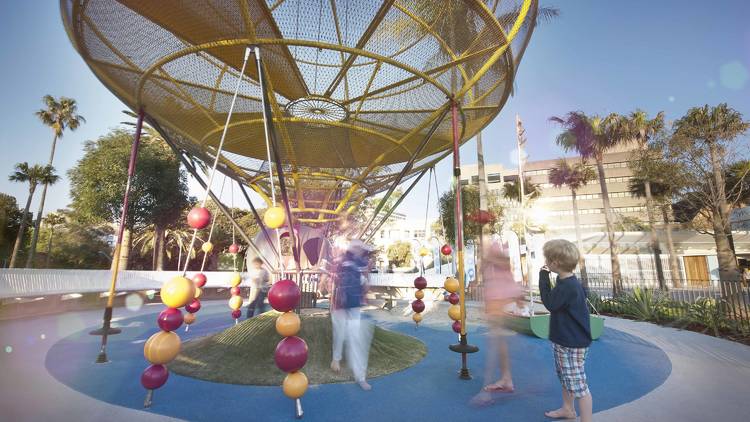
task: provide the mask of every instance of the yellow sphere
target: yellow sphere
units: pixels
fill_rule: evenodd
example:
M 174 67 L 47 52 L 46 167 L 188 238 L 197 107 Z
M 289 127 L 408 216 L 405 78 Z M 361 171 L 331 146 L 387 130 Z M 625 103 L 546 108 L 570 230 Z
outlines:
M 153 364 L 165 364 L 171 361 L 180 353 L 181 341 L 178 335 L 173 332 L 161 331 L 151 336 L 146 342 L 144 346 L 144 355 L 147 360 Z
M 308 385 L 308 380 L 305 374 L 299 371 L 295 371 L 288 374 L 285 378 L 283 382 L 283 391 L 286 396 L 290 398 L 295 399 L 302 397 L 305 393 L 307 389 Z
M 275 324 L 277 333 L 282 336 L 286 337 L 295 336 L 299 332 L 301 323 L 299 316 L 295 313 L 291 311 L 284 313 L 277 318 Z
M 243 303 L 243 300 L 241 296 L 237 295 L 236 296 L 232 296 L 229 301 L 229 307 L 233 310 L 237 310 L 241 308 Z
M 186 325 L 190 325 L 195 322 L 196 318 L 195 314 L 191 313 L 186 313 L 183 318 L 183 320 Z
M 205 242 L 201 247 L 201 248 L 203 252 L 208 254 L 209 253 L 213 250 L 213 244 L 210 242 Z
M 265 225 L 271 229 L 275 229 L 280 227 L 284 224 L 285 220 L 285 210 L 281 207 L 276 206 L 272 207 L 269 207 L 264 214 L 263 219 Z
M 414 322 L 419 323 L 421 322 L 423 318 L 421 313 L 414 313 L 412 317 L 414 321 Z
M 186 305 L 188 303 L 195 297 L 195 287 L 193 281 L 181 276 L 178 276 L 171 279 L 163 285 L 160 292 L 161 300 L 167 307 L 174 308 L 179 308 Z
M 459 291 L 459 284 L 458 280 L 452 277 L 448 277 L 445 281 L 444 286 L 445 290 L 451 293 L 455 293 Z
M 457 321 L 461 319 L 461 313 L 460 306 L 458 305 L 453 305 L 449 308 L 448 313 L 448 315 L 452 320 Z
M 203 289 L 199 287 L 195 287 L 194 299 L 195 298 L 200 298 L 203 292 Z
M 415 293 L 415 298 L 420 300 L 424 298 L 424 294 L 423 290 L 416 290 Z
M 242 281 L 241 274 L 237 272 L 234 272 L 230 279 L 230 285 L 233 287 L 237 287 Z
M 421 247 L 419 250 L 419 255 L 423 257 L 429 255 L 430 253 L 430 251 L 425 247 Z

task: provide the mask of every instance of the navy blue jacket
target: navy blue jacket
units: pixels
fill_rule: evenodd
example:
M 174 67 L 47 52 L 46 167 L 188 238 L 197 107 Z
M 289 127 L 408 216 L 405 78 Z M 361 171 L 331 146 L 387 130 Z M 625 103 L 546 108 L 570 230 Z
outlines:
M 550 285 L 549 271 L 541 270 L 539 276 L 539 284 L 542 302 L 551 313 L 549 337 L 550 341 L 565 347 L 580 348 L 588 347 L 591 343 L 590 316 L 583 287 L 575 275 L 562 279 L 558 279 L 553 290 Z

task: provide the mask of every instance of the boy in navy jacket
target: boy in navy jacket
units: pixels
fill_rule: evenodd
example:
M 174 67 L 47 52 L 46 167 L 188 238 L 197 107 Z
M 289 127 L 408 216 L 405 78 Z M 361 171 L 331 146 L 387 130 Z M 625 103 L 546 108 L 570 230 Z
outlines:
M 573 272 L 579 261 L 579 252 L 574 244 L 566 240 L 556 239 L 547 242 L 542 249 L 547 265 L 540 270 L 539 284 L 542 302 L 550 312 L 550 325 L 549 338 L 553 345 L 556 372 L 561 383 L 563 403 L 561 409 L 545 412 L 546 417 L 558 419 L 576 419 L 574 401 L 578 399 L 582 422 L 592 421 L 592 397 L 587 385 L 584 365 L 591 341 L 590 322 L 586 296 L 583 287 Z M 551 289 L 549 275 L 550 271 L 558 274 L 556 285 Z

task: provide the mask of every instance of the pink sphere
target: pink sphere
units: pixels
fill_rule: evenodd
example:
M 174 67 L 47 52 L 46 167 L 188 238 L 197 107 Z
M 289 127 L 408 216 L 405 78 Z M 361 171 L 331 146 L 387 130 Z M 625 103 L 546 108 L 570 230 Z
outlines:
M 283 339 L 279 342 L 275 350 L 274 357 L 275 362 L 278 368 L 287 373 L 296 371 L 302 368 L 306 363 L 308 356 L 308 347 L 305 341 L 296 336 L 291 336 Z
M 442 254 L 446 256 L 451 255 L 452 251 L 452 249 L 450 245 L 448 244 L 446 244 L 442 246 L 440 250 Z
M 228 248 L 228 252 L 232 254 L 236 254 L 238 253 L 240 248 L 239 245 L 235 244 L 231 244 Z
M 417 277 L 414 281 L 414 287 L 418 289 L 425 289 L 427 286 L 427 281 L 424 277 L 420 276 L 421 277 Z
M 455 305 L 459 303 L 460 299 L 459 295 L 456 293 L 452 293 L 448 296 L 448 300 L 451 304 Z
M 299 302 L 301 295 L 300 289 L 294 281 L 290 280 L 279 280 L 272 286 L 268 293 L 268 299 L 270 304 L 276 311 L 283 312 L 289 311 L 295 308 Z
M 195 313 L 199 311 L 201 307 L 201 303 L 199 299 L 195 298 L 185 306 L 185 310 L 190 313 Z
M 181 326 L 183 322 L 183 318 L 182 313 L 179 309 L 171 308 L 166 308 L 158 315 L 157 322 L 160 328 L 164 331 L 173 331 L 177 329 Z
M 169 373 L 167 369 L 164 365 L 159 364 L 151 365 L 144 370 L 141 376 L 141 382 L 144 388 L 151 390 L 157 389 L 164 385 L 168 378 Z
M 207 208 L 203 207 L 195 207 L 187 214 L 187 223 L 191 228 L 198 229 L 202 229 L 206 227 L 210 224 L 211 220 L 211 213 Z
M 196 286 L 200 288 L 204 287 L 207 281 L 207 279 L 206 275 L 202 273 L 198 273 L 192 279 Z
M 452 328 L 454 332 L 459 333 L 461 332 L 461 325 L 460 321 L 454 321 L 452 325 Z
M 239 286 L 235 286 L 237 287 L 232 287 L 230 290 L 231 295 L 233 296 L 237 296 L 241 294 L 241 290 Z
M 415 313 L 420 313 L 424 311 L 425 309 L 425 305 L 423 301 L 419 299 L 412 301 L 412 308 Z
M 231 314 L 232 318 L 237 319 L 238 319 L 241 317 L 242 313 L 242 311 L 238 309 L 239 310 L 233 310 Z

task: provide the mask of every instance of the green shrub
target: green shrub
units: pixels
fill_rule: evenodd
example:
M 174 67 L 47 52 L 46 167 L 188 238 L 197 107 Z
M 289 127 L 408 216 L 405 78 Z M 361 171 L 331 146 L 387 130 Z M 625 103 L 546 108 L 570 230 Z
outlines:
M 669 304 L 669 300 L 661 291 L 645 288 L 635 288 L 632 292 L 619 296 L 615 300 L 619 306 L 619 310 L 623 315 L 631 317 L 635 319 L 646 321 L 661 321 L 665 314 L 665 310 Z
M 691 325 L 699 325 L 705 327 L 702 331 L 704 333 L 710 330 L 714 336 L 719 336 L 720 331 L 725 330 L 734 330 L 734 322 L 729 319 L 723 311 L 721 305 L 726 303 L 722 300 L 717 300 L 712 298 L 700 297 L 694 303 L 690 304 L 685 315 L 678 320 L 678 325 L 685 327 Z

